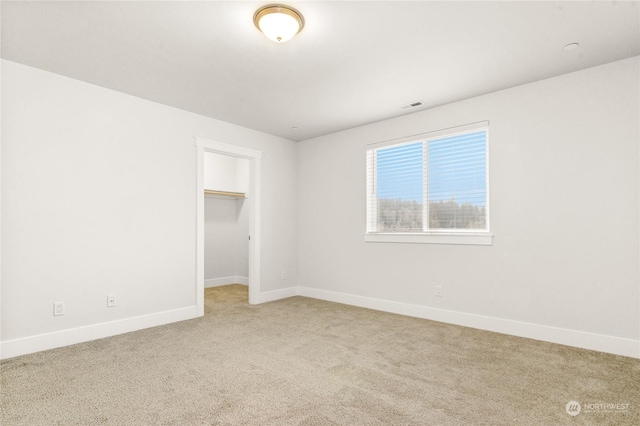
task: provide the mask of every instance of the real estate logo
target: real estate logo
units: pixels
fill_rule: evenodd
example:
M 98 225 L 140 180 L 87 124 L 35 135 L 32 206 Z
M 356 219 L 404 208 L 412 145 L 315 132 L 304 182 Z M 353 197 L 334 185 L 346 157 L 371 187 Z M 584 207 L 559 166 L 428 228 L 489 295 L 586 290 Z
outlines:
M 569 401 L 566 405 L 566 411 L 569 415 L 573 416 L 577 416 L 580 412 L 581 410 L 581 406 L 579 402 L 575 401 Z
M 594 413 L 622 413 L 629 412 L 631 404 L 629 403 L 583 403 L 582 405 L 576 401 L 569 401 L 566 405 L 565 409 L 568 414 L 575 417 L 582 412 L 583 414 Z

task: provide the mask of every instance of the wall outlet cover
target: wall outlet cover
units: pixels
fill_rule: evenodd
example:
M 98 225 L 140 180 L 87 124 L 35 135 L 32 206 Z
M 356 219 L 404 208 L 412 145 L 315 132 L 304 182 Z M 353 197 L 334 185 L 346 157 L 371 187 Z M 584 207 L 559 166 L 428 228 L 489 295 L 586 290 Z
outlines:
M 55 316 L 59 316 L 64 315 L 65 311 L 64 304 L 64 302 L 55 302 L 54 305 L 54 311 L 53 315 Z

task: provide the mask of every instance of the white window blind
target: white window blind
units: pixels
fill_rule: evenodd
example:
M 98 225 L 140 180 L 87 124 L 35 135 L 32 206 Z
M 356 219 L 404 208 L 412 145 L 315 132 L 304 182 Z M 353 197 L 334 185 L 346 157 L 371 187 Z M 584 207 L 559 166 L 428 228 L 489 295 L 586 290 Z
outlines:
M 488 122 L 473 124 L 375 145 L 367 149 L 367 234 L 443 233 L 452 234 L 489 233 L 488 144 Z

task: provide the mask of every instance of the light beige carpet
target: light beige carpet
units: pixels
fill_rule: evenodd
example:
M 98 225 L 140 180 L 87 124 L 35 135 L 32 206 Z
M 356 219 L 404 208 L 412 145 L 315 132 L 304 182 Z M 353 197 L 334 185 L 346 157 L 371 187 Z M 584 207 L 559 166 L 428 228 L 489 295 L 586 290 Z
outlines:
M 197 319 L 6 360 L 0 364 L 2 384 L 2 425 L 327 425 L 562 425 L 587 424 L 640 425 L 640 360 L 616 356 L 300 297 L 255 306 L 247 305 L 247 287 L 233 285 L 206 290 L 206 316 Z M 566 413 L 566 404 L 573 399 L 581 404 L 582 412 L 574 417 Z M 609 411 L 596 404 L 629 404 L 628 408 Z

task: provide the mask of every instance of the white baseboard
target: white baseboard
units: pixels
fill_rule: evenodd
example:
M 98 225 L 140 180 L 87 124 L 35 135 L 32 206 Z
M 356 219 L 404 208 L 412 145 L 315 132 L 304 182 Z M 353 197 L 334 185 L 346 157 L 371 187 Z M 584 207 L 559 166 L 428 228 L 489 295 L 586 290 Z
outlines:
M 409 316 L 421 318 L 495 332 L 592 350 L 636 358 L 640 358 L 640 340 L 629 339 L 554 327 L 466 313 L 384 300 L 305 287 L 298 287 L 298 294 L 303 296 Z
M 195 306 L 119 320 L 102 323 L 54 332 L 5 341 L 0 343 L 0 359 L 4 359 L 89 341 L 144 329 L 190 319 L 197 317 L 197 310 Z
M 197 306 L 191 306 L 174 310 L 118 320 L 48 333 L 0 342 L 0 359 L 6 359 L 37 352 L 75 344 L 99 339 L 130 332 L 190 319 L 197 317 Z M 257 303 L 264 303 L 290 297 L 297 295 L 297 286 L 283 289 L 261 293 Z M 248 277 L 225 277 L 226 282 L 222 284 L 211 283 L 210 287 L 235 283 L 248 285 Z
M 249 285 L 249 281 L 248 277 L 238 276 L 227 276 L 229 277 L 224 277 L 208 279 L 204 280 L 204 287 L 207 288 L 222 286 L 232 284 L 236 284 Z
M 291 287 L 260 293 L 257 303 L 264 303 L 287 298 L 298 295 L 371 309 L 453 324 L 511 335 L 636 358 L 640 358 L 640 341 L 636 340 L 522 322 L 391 301 L 304 287 Z M 0 360 L 36 352 L 98 339 L 166 324 L 190 319 L 198 317 L 196 305 L 184 308 L 49 333 L 0 342 Z
M 265 292 L 263 292 L 258 295 L 258 299 L 255 304 L 259 304 L 287 298 L 292 297 L 298 295 L 299 287 L 290 287 L 281 289 Z

